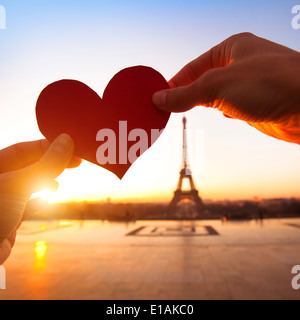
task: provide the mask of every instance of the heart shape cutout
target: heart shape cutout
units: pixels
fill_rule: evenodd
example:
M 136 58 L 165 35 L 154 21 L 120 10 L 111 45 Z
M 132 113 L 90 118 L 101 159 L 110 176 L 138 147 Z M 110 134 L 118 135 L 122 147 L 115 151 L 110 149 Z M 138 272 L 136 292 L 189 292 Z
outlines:
M 125 69 L 116 74 L 108 84 L 101 99 L 96 92 L 81 82 L 73 80 L 63 80 L 52 83 L 41 92 L 36 105 L 36 115 L 39 128 L 41 132 L 49 141 L 53 141 L 60 133 L 68 133 L 75 142 L 75 149 L 74 154 L 79 157 L 102 167 L 112 172 L 121 179 L 132 165 L 158 138 L 168 122 L 170 114 L 156 108 L 152 102 L 152 95 L 157 91 L 168 89 L 169 85 L 162 75 L 152 68 L 143 66 L 138 66 Z

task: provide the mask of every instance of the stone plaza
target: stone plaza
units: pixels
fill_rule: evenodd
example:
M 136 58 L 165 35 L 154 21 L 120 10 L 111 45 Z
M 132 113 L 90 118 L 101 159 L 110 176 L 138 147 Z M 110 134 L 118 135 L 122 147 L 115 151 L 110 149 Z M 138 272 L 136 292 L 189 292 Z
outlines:
M 257 220 L 234 222 L 224 222 L 216 220 L 192 221 L 139 221 L 129 224 L 104 221 L 26 221 L 20 228 L 15 246 L 10 257 L 4 264 L 6 272 L 6 290 L 0 290 L 0 300 L 14 299 L 21 300 L 33 299 L 52 300 L 56 299 L 147 300 L 200 300 L 215 299 L 219 300 L 260 299 L 280 300 L 285 299 L 300 300 L 300 292 L 292 288 L 292 268 L 296 265 L 300 265 L 300 219 L 274 219 L 261 221 Z

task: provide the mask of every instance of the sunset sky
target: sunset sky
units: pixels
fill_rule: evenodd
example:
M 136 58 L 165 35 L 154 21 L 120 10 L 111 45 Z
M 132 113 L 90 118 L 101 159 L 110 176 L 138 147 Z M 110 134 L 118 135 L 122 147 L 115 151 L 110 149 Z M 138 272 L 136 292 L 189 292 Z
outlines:
M 37 126 L 35 115 L 36 100 L 44 87 L 53 82 L 62 79 L 76 79 L 85 83 L 101 95 L 110 79 L 123 68 L 138 65 L 150 66 L 157 70 L 168 80 L 187 63 L 231 35 L 239 32 L 248 31 L 300 51 L 300 31 L 292 28 L 292 8 L 297 2 L 288 0 L 242 1 L 141 0 L 87 0 L 83 1 L 69 0 L 0 0 L 0 4 L 6 8 L 7 30 L 0 30 L 0 149 L 19 142 L 43 138 Z M 283 197 L 300 197 L 300 149 L 297 145 L 279 141 L 264 135 L 242 122 L 225 118 L 219 111 L 198 107 L 185 114 L 188 122 L 188 154 L 195 182 L 202 198 L 215 200 L 232 199 Z M 60 189 L 50 197 L 52 201 L 83 200 L 103 200 L 109 197 L 114 201 L 164 201 L 170 199 L 178 181 L 181 162 L 182 134 L 182 114 L 174 114 L 161 138 L 134 164 L 121 181 L 113 174 L 95 165 L 85 162 L 77 169 L 65 171 L 58 179 Z

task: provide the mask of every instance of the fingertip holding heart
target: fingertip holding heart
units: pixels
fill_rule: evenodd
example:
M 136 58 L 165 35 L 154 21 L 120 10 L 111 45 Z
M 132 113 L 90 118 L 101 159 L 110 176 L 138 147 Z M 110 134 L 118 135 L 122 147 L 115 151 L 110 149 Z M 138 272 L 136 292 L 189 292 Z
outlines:
M 74 155 L 102 167 L 114 173 L 121 180 L 133 163 L 147 150 L 154 144 L 169 121 L 170 113 L 160 110 L 153 105 L 152 98 L 153 94 L 158 91 L 170 88 L 169 84 L 160 73 L 149 67 L 137 66 L 124 69 L 115 75 L 108 84 L 101 99 L 99 95 L 85 84 L 75 80 L 60 80 L 49 85 L 41 92 L 36 105 L 36 115 L 39 128 L 42 133 L 49 141 L 53 141 L 59 134 L 66 133 L 70 135 L 75 143 Z

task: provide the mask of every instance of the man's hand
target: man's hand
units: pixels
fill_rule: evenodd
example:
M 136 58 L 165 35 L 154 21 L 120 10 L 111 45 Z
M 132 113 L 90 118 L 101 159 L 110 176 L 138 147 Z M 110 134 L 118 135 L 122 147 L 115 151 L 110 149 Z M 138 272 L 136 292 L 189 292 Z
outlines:
M 21 223 L 25 207 L 28 200 L 32 194 L 42 189 L 46 188 L 57 189 L 57 183 L 54 179 L 58 176 L 68 167 L 76 167 L 80 164 L 81 160 L 77 158 L 73 157 L 74 143 L 70 136 L 66 134 L 61 134 L 51 145 L 47 140 L 42 140 L 22 143 L 12 146 L 0 151 L 0 265 L 6 260 L 10 253 L 15 240 L 16 232 Z
M 300 144 L 300 53 L 288 48 L 253 35 L 249 33 L 243 33 L 231 37 L 215 47 L 187 65 L 168 82 L 172 89 L 159 92 L 153 96 L 153 102 L 161 109 L 172 112 L 182 112 L 190 109 L 198 105 L 215 108 L 223 112 L 225 116 L 246 121 L 252 126 L 266 134 L 279 139 Z

